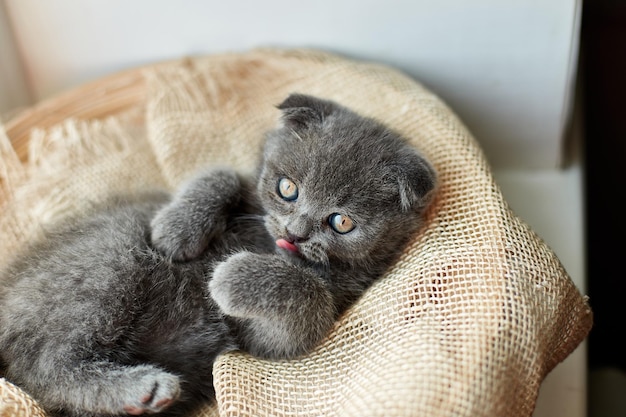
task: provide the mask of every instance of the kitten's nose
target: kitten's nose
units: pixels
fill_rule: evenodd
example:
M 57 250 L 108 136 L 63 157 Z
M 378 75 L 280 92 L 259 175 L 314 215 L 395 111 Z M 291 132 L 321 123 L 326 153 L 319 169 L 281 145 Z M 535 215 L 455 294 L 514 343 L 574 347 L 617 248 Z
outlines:
M 312 228 L 312 223 L 306 214 L 303 214 L 291 219 L 286 226 L 286 230 L 288 238 L 293 243 L 303 242 L 309 239 Z
M 300 243 L 306 241 L 310 237 L 306 236 L 299 236 L 287 231 L 287 240 L 291 242 L 292 243 Z

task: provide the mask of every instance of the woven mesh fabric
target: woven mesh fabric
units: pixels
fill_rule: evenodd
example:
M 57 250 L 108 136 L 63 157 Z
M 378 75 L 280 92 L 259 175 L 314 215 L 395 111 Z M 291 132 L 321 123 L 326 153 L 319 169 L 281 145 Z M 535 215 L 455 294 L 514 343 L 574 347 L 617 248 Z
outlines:
M 257 160 L 264 132 L 275 124 L 280 112 L 274 107 L 293 91 L 330 98 L 390 125 L 410 140 L 437 168 L 440 186 L 424 227 L 408 246 L 395 266 L 343 315 L 325 341 L 308 356 L 288 361 L 261 361 L 240 351 L 220 356 L 213 370 L 218 401 L 200 411 L 196 416 L 531 416 L 543 377 L 574 350 L 587 335 L 593 322 L 590 308 L 551 249 L 507 206 L 478 144 L 457 117 L 437 96 L 395 69 L 310 50 L 261 50 L 192 58 L 143 69 L 147 85 L 147 100 L 129 111 L 104 120 L 69 120 L 47 131 L 34 131 L 31 140 L 31 159 L 25 163 L 18 160 L 7 138 L 0 135 L 0 252 L 7 254 L 0 263 L 10 260 L 22 244 L 58 218 L 75 214 L 112 191 L 131 191 L 149 186 L 174 187 L 206 164 L 227 164 L 250 173 Z M 11 416 L 42 415 L 26 394 L 0 379 L 0 414 L 19 398 L 20 405 Z
M 41 417 L 45 417 L 44 411 L 38 406 L 34 400 L 24 393 L 21 389 L 4 379 L 0 378 L 0 417 L 14 417 L 18 416 Z

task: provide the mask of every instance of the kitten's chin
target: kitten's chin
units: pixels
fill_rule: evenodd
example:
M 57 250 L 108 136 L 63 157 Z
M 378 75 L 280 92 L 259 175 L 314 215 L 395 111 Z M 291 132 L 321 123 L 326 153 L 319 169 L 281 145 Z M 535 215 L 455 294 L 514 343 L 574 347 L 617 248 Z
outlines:
M 329 261 L 328 254 L 323 250 L 321 246 L 307 244 L 309 245 L 304 245 L 299 248 L 301 257 L 312 263 L 324 265 L 328 265 Z

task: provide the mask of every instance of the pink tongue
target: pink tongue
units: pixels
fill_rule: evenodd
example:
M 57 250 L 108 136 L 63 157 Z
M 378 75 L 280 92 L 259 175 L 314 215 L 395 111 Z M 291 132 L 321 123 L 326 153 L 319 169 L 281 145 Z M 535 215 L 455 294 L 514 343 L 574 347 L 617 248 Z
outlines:
M 295 253 L 299 252 L 298 248 L 292 243 L 284 239 L 279 239 L 277 240 L 276 241 L 276 245 L 281 248 Z

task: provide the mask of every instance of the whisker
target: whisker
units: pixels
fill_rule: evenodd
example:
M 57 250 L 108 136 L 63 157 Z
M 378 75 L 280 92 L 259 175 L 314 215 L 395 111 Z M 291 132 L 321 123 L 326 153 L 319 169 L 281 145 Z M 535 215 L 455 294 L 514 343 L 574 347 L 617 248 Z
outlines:
M 303 141 L 302 137 L 293 129 L 290 129 L 290 131 L 295 137 L 301 141 Z
M 247 214 L 235 217 L 229 226 L 229 229 L 235 233 L 254 233 L 259 231 L 266 232 L 266 229 L 264 223 L 264 216 L 256 214 Z

